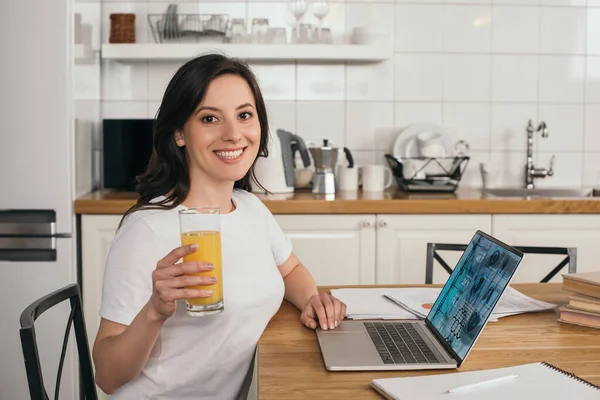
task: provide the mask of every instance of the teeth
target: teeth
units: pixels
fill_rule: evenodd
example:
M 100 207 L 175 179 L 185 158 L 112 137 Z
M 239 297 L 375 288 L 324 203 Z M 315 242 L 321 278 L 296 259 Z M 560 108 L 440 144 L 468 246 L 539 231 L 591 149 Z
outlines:
M 233 151 L 215 152 L 219 157 L 227 159 L 235 159 L 239 157 L 242 154 L 243 150 L 244 149 L 239 149 L 241 150 Z

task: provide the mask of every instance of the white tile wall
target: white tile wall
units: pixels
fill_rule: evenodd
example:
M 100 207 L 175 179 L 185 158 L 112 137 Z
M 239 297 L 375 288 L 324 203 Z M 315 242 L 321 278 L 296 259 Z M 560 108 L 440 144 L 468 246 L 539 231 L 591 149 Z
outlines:
M 536 53 L 539 49 L 539 10 L 535 7 L 526 7 L 500 6 L 501 2 L 498 6 L 493 8 L 492 23 L 492 48 L 494 52 L 501 53 Z
M 252 69 L 260 85 L 263 96 L 266 101 L 274 100 L 283 101 L 292 101 L 296 99 L 296 65 L 292 63 L 257 63 L 252 65 Z
M 380 162 L 400 128 L 412 123 L 433 123 L 445 126 L 454 140 L 464 139 L 470 143 L 472 159 L 462 185 L 480 187 L 479 162 L 490 163 L 490 184 L 495 186 L 522 185 L 525 159 L 526 129 L 529 118 L 536 127 L 542 119 L 548 124 L 550 136 L 544 140 L 536 133 L 536 166 L 547 167 L 551 156 L 556 155 L 555 176 L 537 182 L 541 186 L 600 186 L 600 0 L 333 0 L 330 12 L 323 25 L 331 28 L 337 43 L 347 42 L 353 27 L 369 24 L 390 35 L 394 51 L 393 58 L 381 63 L 255 63 L 251 65 L 260 82 L 267 105 L 271 127 L 291 130 L 310 140 L 330 139 L 353 150 L 358 163 Z M 180 62 L 142 62 L 124 63 L 105 60 L 94 67 L 79 67 L 75 87 L 80 99 L 97 99 L 102 117 L 152 118 L 159 106 L 164 89 Z M 76 0 L 76 9 L 85 11 L 84 21 L 94 26 L 93 35 L 103 43 L 107 43 L 110 29 L 109 15 L 113 12 L 136 12 L 136 35 L 138 42 L 153 42 L 146 19 L 147 13 L 161 13 L 167 8 L 168 0 L 118 0 L 90 1 Z M 288 38 L 294 21 L 284 0 L 176 1 L 182 12 L 224 12 L 236 17 L 268 17 L 271 25 L 288 26 Z M 317 23 L 310 11 L 302 19 L 302 23 Z
M 443 27 L 444 31 L 443 38 L 443 47 L 446 52 L 489 52 L 491 47 L 491 7 L 465 5 L 460 7 L 452 6 L 446 6 L 444 9 Z
M 492 58 L 492 86 L 491 99 L 495 102 L 530 102 L 535 103 L 538 99 L 538 89 L 539 57 L 536 55 L 494 55 Z
M 490 100 L 491 86 L 491 56 L 482 54 L 473 55 L 453 54 L 446 54 L 443 58 L 444 69 L 443 74 L 443 99 L 446 101 L 479 101 L 484 102 Z
M 435 52 L 439 52 L 443 50 L 443 26 L 444 9 L 443 5 L 400 4 L 396 6 L 395 29 L 395 47 L 396 51 L 414 51 L 423 52 L 428 51 Z
M 587 56 L 586 77 L 586 88 L 585 90 L 586 98 L 585 100 L 590 103 L 600 103 L 600 56 Z
M 591 104 L 586 106 L 585 113 L 585 151 L 595 151 L 600 152 L 600 104 Z

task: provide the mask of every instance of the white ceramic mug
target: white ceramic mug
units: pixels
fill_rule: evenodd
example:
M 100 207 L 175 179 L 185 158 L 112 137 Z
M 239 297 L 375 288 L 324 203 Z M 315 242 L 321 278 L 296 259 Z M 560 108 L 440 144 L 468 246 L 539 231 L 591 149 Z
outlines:
M 362 185 L 363 191 L 383 191 L 391 186 L 393 181 L 393 177 L 392 173 L 390 169 L 383 165 L 367 165 L 361 167 L 362 177 Z
M 339 191 L 357 191 L 360 183 L 359 169 L 355 167 L 349 168 L 346 166 L 339 166 L 338 168 L 336 180 L 337 180 L 337 187 Z

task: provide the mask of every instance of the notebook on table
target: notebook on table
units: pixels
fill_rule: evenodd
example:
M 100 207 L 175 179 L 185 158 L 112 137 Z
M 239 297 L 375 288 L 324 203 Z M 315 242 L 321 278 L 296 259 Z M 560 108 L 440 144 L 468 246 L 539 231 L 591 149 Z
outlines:
M 600 400 L 600 387 L 556 367 L 552 364 L 541 362 L 510 367 L 477 371 L 414 377 L 373 379 L 371 386 L 385 398 L 395 400 L 419 400 L 480 399 L 491 400 L 524 399 L 562 400 L 566 399 L 589 400 Z M 481 382 L 487 382 L 475 387 L 470 385 Z M 451 389 L 456 389 L 451 393 L 446 392 Z
M 600 271 L 595 272 L 591 272 L 568 274 L 562 275 L 563 279 L 563 288 L 567 290 L 596 298 L 600 298 Z

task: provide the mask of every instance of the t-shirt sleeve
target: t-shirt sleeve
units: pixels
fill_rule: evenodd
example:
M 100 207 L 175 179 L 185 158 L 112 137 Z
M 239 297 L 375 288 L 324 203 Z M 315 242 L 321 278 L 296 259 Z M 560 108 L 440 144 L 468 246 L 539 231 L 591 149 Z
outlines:
M 266 219 L 267 227 L 267 231 L 268 231 L 274 258 L 277 266 L 281 265 L 288 259 L 292 252 L 292 243 L 283 231 L 275 218 L 267 208 L 265 207 L 267 215 Z
M 155 268 L 157 262 L 161 257 L 152 250 L 156 248 L 154 234 L 146 222 L 139 218 L 130 223 L 126 220 L 117 232 L 108 254 L 105 267 L 100 314 L 102 318 L 128 326 L 148 301 L 152 293 L 152 272 Z
M 292 252 L 292 244 L 286 234 L 284 233 L 276 219 L 270 211 L 259 198 L 252 194 L 249 195 L 253 197 L 254 203 L 258 209 L 259 213 L 264 221 L 265 221 L 267 232 L 271 245 L 273 256 L 277 266 L 281 265 L 288 259 Z

